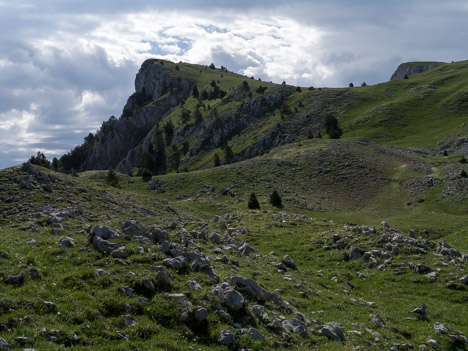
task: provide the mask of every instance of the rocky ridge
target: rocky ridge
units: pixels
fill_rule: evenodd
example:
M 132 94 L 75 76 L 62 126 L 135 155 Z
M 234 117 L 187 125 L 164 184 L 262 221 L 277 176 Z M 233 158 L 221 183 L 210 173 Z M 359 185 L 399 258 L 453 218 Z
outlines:
M 408 63 L 403 63 L 399 65 L 395 72 L 391 76 L 390 80 L 409 78 L 414 75 L 425 72 L 439 66 L 444 63 L 437 62 L 429 63 L 420 62 L 422 63 L 410 62 Z

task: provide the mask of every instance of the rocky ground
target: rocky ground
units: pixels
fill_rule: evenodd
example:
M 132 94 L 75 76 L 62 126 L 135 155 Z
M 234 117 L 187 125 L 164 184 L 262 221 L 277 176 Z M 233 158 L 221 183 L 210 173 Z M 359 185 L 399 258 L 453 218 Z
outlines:
M 154 190 L 162 187 L 155 181 L 149 184 L 150 190 L 135 192 L 107 187 L 98 181 L 57 174 L 28 164 L 0 172 L 1 214 L 0 275 L 2 288 L 0 294 L 0 349 L 140 349 L 277 349 L 396 350 L 465 349 L 467 342 L 468 256 L 441 240 L 434 241 L 391 227 L 385 221 L 378 226 L 340 224 L 285 210 L 269 211 L 232 211 L 216 214 L 194 211 L 154 196 Z M 121 181 L 130 185 L 138 179 L 123 176 Z

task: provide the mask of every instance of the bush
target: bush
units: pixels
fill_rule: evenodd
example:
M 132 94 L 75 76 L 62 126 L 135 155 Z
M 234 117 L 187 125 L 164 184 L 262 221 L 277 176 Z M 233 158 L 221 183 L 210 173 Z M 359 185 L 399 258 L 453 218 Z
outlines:
M 282 200 L 277 190 L 273 190 L 273 191 L 270 195 L 270 202 L 272 206 L 278 207 L 282 207 Z
M 330 114 L 326 117 L 325 121 L 325 125 L 326 133 L 329 135 L 330 139 L 339 139 L 343 133 L 342 129 L 339 127 L 337 118 Z
M 467 178 L 468 176 L 466 171 L 464 170 L 462 170 L 460 174 L 461 177 L 463 178 Z
M 114 187 L 118 188 L 119 186 L 119 178 L 113 168 L 111 167 L 108 171 L 106 177 L 106 183 L 111 186 Z
M 260 209 L 260 206 L 258 201 L 254 193 L 252 192 L 249 199 L 248 204 L 248 208 L 251 209 Z
M 145 182 L 147 182 L 151 180 L 152 179 L 152 175 L 151 171 L 146 168 L 144 168 L 141 172 L 142 180 Z
M 51 167 L 50 161 L 48 161 L 44 153 L 38 151 L 36 155 L 37 156 L 31 156 L 29 160 L 30 163 L 43 167 L 50 169 Z
M 216 153 L 215 153 L 213 161 L 214 167 L 219 167 L 221 164 L 220 158 L 218 154 Z
M 467 162 L 466 158 L 463 156 L 462 157 L 459 161 L 461 164 L 466 164 Z

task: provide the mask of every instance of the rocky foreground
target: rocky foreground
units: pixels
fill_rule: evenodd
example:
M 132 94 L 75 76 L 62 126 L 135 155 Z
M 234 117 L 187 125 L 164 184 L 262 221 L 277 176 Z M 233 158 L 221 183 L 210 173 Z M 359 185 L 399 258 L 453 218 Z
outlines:
M 108 349 L 178 349 L 176 340 L 180 340 L 180 349 L 230 348 L 235 349 L 381 349 L 396 350 L 463 349 L 467 346 L 466 324 L 455 322 L 456 328 L 446 321 L 465 319 L 468 285 L 467 265 L 468 257 L 443 241 L 430 241 L 382 223 L 379 227 L 334 224 L 287 212 L 268 214 L 253 212 L 256 219 L 252 222 L 249 214 L 231 213 L 202 219 L 186 214 L 166 201 L 157 201 L 144 208 L 142 199 L 89 183 L 86 187 L 71 177 L 51 174 L 30 164 L 18 168 L 2 171 L 1 184 L 2 243 L 0 253 L 2 288 L 0 295 L 1 329 L 0 349 L 95 349 L 108 342 Z M 280 247 L 282 253 L 266 252 L 263 246 L 249 241 L 259 235 L 256 225 L 262 221 L 272 230 L 305 227 L 318 222 L 326 229 L 314 234 L 307 230 L 305 244 Z M 428 298 L 426 303 L 407 302 L 412 307 L 398 313 L 405 316 L 401 321 L 391 313 L 393 301 L 373 301 L 374 290 L 402 289 L 401 284 L 412 284 L 422 291 L 418 301 Z M 445 295 L 454 301 L 461 316 L 443 316 L 433 301 L 443 300 Z M 437 297 L 425 295 L 424 290 L 438 293 Z M 334 309 L 349 311 L 346 318 Z

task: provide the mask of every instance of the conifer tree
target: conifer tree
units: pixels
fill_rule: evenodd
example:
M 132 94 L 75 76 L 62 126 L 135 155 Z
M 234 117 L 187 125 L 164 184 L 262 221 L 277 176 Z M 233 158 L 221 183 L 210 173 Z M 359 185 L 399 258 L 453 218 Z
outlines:
M 251 209 L 260 209 L 260 206 L 258 201 L 254 193 L 252 192 L 249 199 L 248 204 L 248 208 Z
M 270 202 L 272 206 L 278 207 L 282 207 L 282 200 L 279 194 L 276 189 L 270 194 Z
M 115 171 L 114 171 L 112 167 L 108 170 L 106 177 L 106 183 L 111 186 L 114 187 L 118 188 L 119 186 L 119 178 Z

